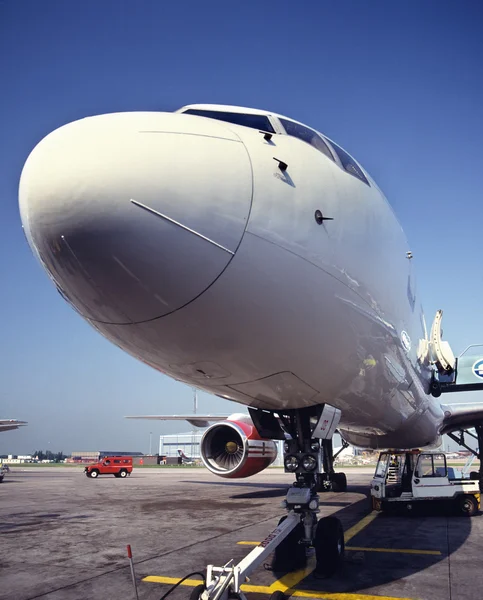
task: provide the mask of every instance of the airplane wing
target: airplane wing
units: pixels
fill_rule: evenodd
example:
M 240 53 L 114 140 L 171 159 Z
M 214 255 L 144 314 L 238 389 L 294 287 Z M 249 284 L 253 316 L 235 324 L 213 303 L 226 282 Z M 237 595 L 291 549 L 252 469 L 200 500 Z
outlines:
M 229 415 L 205 415 L 193 414 L 191 415 L 157 415 L 135 416 L 127 416 L 124 418 L 131 419 L 163 420 L 166 421 L 180 421 L 184 420 L 188 422 L 193 426 L 203 428 L 208 427 L 210 423 L 222 421 L 226 420 Z
M 444 414 L 443 427 L 441 431 L 442 434 L 448 433 L 459 430 L 472 428 L 476 425 L 483 423 L 483 402 L 471 402 L 467 403 L 441 404 Z
M 16 429 L 20 428 L 19 427 L 27 424 L 27 422 L 14 419 L 2 419 L 4 420 L 0 420 L 0 432 Z

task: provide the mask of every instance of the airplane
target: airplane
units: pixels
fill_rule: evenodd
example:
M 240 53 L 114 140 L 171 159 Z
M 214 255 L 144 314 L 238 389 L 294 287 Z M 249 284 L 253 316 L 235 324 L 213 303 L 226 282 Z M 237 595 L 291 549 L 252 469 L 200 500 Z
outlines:
M 194 459 L 195 458 L 186 456 L 182 449 L 178 449 L 177 452 L 178 452 L 178 456 L 181 458 L 182 464 L 186 464 L 189 465 L 194 463 Z
M 27 422 L 14 419 L 0 419 L 0 432 L 2 432 L 10 430 L 18 429 L 22 426 L 28 425 L 27 424 Z
M 483 448 L 483 402 L 443 403 L 437 399 L 446 392 L 483 389 L 483 353 L 455 357 L 448 342 L 442 340 L 441 310 L 428 331 L 416 284 L 413 254 L 394 212 L 373 178 L 352 156 L 330 138 L 300 122 L 274 112 L 235 106 L 193 103 L 173 112 L 129 112 L 97 115 L 74 121 L 53 131 L 37 144 L 24 164 L 19 187 L 19 204 L 24 233 L 32 250 L 63 298 L 97 331 L 123 350 L 171 378 L 248 407 L 247 419 L 216 422 L 205 431 L 201 446 L 202 461 L 212 472 L 223 477 L 249 476 L 261 471 L 275 458 L 275 440 L 283 440 L 285 471 L 295 474 L 296 482 L 286 499 L 298 497 L 301 508 L 304 544 L 315 538 L 316 552 L 327 542 L 336 554 L 344 544 L 341 526 L 315 517 L 315 491 L 328 481 L 334 491 L 346 491 L 346 475 L 334 471 L 332 437 L 337 428 L 346 442 L 361 448 L 417 448 L 439 445 L 442 433 L 461 437 L 472 426 Z M 324 572 L 324 562 L 317 557 L 317 570 Z

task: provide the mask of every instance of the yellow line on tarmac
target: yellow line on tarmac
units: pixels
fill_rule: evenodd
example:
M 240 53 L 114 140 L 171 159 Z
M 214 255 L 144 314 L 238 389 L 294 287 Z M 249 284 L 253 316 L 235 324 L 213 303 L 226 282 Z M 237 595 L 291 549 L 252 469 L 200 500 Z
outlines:
M 238 541 L 237 544 L 239 545 L 256 546 L 257 546 L 261 543 L 258 541 Z
M 413 600 L 409 598 L 367 595 L 356 593 L 326 593 L 321 591 L 301 590 L 296 590 L 292 595 L 298 597 L 314 598 L 322 600 Z M 179 582 L 180 578 L 157 576 L 146 576 L 142 581 L 165 584 L 175 584 Z M 241 589 L 244 592 L 250 592 L 268 594 L 273 592 L 272 587 L 242 584 Z M 187 579 L 181 585 L 183 586 L 194 587 L 202 583 L 202 580 Z
M 142 579 L 142 581 L 167 584 L 175 584 L 179 582 L 181 578 L 168 577 L 162 576 L 147 576 Z M 194 587 L 203 583 L 201 579 L 196 580 L 194 579 L 187 579 L 180 585 Z
M 298 597 L 313 598 L 324 600 L 413 600 L 410 598 L 405 597 L 381 596 L 370 595 L 355 593 L 326 593 L 318 591 L 303 591 L 302 590 L 293 592 L 292 596 Z
M 379 513 L 377 511 L 373 511 L 368 515 L 366 516 L 357 523 L 352 527 L 347 530 L 344 534 L 344 539 L 346 544 L 362 530 L 370 524 L 377 517 Z
M 440 556 L 442 552 L 434 550 L 428 550 L 406 549 L 382 548 L 374 548 L 360 547 L 346 546 L 345 550 L 354 551 L 379 552 L 388 553 L 401 553 L 406 554 L 429 555 L 435 555 Z
M 370 595 L 355 593 L 327 593 L 322 591 L 302 590 L 292 592 L 292 596 L 318 599 L 323 600 L 413 600 L 409 598 Z M 272 587 L 242 584 L 241 589 L 244 592 L 249 592 L 267 594 L 273 593 Z M 146 576 L 143 581 L 156 583 L 169 584 L 174 584 L 179 582 L 180 578 L 156 576 Z M 187 579 L 180 585 L 191 587 L 201 584 L 201 580 Z
M 412 600 L 408 598 L 399 598 L 384 596 L 380 596 L 340 593 L 326 593 L 318 591 L 312 591 L 294 590 L 295 586 L 308 576 L 314 570 L 314 566 L 309 566 L 305 568 L 285 575 L 268 587 L 264 586 L 249 585 L 245 584 L 241 586 L 241 591 L 271 594 L 278 590 L 293 596 L 300 597 L 315 598 L 323 600 Z M 345 532 L 344 537 L 346 543 L 366 527 L 378 516 L 379 512 L 373 511 Z M 180 578 L 165 577 L 159 576 L 146 576 L 143 581 L 168 584 L 175 584 L 179 582 Z M 187 579 L 181 585 L 193 587 L 200 584 L 200 580 Z M 246 545 L 258 545 L 259 542 L 237 542 Z
M 357 546 L 346 546 L 345 549 L 349 551 L 359 551 L 376 552 L 399 553 L 407 554 L 430 555 L 436 555 L 440 556 L 442 552 L 435 550 L 402 549 L 386 548 L 355 547 Z M 236 544 L 241 545 L 254 546 L 258 546 L 260 542 L 252 541 L 240 541 Z
M 315 567 L 312 565 L 285 575 L 271 585 L 270 588 L 272 592 L 277 591 L 281 591 L 289 595 L 293 595 L 295 592 L 294 588 L 313 571 Z M 346 543 L 371 523 L 379 514 L 377 511 L 372 511 L 371 513 L 363 518 L 344 533 L 344 538 Z

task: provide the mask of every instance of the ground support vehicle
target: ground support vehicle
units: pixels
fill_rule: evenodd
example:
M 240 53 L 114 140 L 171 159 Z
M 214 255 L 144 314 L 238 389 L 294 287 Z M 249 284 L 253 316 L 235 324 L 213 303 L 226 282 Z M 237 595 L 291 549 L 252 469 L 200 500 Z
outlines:
M 371 503 L 374 510 L 382 511 L 399 508 L 407 512 L 411 511 L 423 503 L 451 504 L 461 515 L 472 516 L 480 509 L 480 500 L 479 477 L 478 473 L 471 473 L 469 477 L 463 472 L 447 466 L 446 455 L 436 451 L 422 451 L 418 450 L 404 451 L 397 451 L 389 450 L 380 454 L 374 477 L 371 484 Z
M 3 482 L 4 477 L 5 475 L 9 470 L 7 466 L 5 465 L 0 465 L 0 483 Z
M 108 456 L 110 457 L 105 457 L 98 462 L 93 464 L 87 465 L 84 470 L 87 477 L 96 478 L 100 475 L 105 474 L 111 474 L 118 478 L 124 478 L 132 473 L 133 467 L 132 457 L 128 456 Z

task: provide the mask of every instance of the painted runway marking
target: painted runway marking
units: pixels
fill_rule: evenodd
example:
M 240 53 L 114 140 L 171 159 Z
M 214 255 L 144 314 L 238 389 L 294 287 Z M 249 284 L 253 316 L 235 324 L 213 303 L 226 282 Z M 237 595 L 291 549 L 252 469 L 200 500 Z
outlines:
M 376 519 L 379 514 L 377 511 L 373 511 L 373 512 L 366 516 L 353 526 L 347 530 L 344 534 L 344 539 L 346 544 L 361 531 Z
M 374 548 L 360 547 L 346 546 L 346 550 L 353 551 L 377 552 L 390 553 L 414 554 L 421 555 L 430 555 L 441 556 L 441 552 L 436 550 L 429 550 L 407 549 L 383 548 Z
M 432 555 L 436 555 L 440 556 L 441 552 L 437 550 L 404 549 L 384 548 L 356 547 L 357 546 L 346 546 L 345 549 L 349 551 L 381 552 L 396 553 L 411 554 Z M 260 542 L 252 541 L 240 541 L 236 544 L 241 545 L 254 546 L 258 546 Z
M 307 590 L 296 590 L 291 595 L 296 597 L 313 598 L 321 600 L 414 600 L 406 597 L 381 596 L 371 595 L 356 593 L 330 593 L 321 591 Z M 244 592 L 250 592 L 266 594 L 270 594 L 274 591 L 271 586 L 260 586 L 243 584 L 240 589 Z M 142 581 L 165 584 L 175 584 L 179 582 L 181 578 L 166 577 L 158 576 L 146 576 Z M 179 585 L 193 587 L 201 584 L 201 580 L 188 579 Z
M 270 587 L 272 592 L 276 591 L 280 591 L 289 595 L 295 595 L 295 587 L 304 579 L 312 573 L 315 568 L 315 565 L 311 565 L 292 573 L 289 573 L 273 583 Z M 376 511 L 372 511 L 344 533 L 344 539 L 346 543 L 371 523 L 380 514 Z
M 294 589 L 299 583 L 313 572 L 315 565 L 312 565 L 285 575 L 273 583 L 269 586 L 262 586 L 243 584 L 240 589 L 245 592 L 254 592 L 258 593 L 271 594 L 276 591 L 280 591 L 288 595 L 300 597 L 315 598 L 322 600 L 412 600 L 408 598 L 342 593 L 326 593 L 322 591 L 300 590 Z M 378 516 L 378 512 L 374 511 L 364 517 L 358 522 L 344 533 L 344 538 L 346 543 L 371 523 Z M 160 576 L 148 576 L 142 579 L 147 582 L 170 584 L 175 584 L 179 582 L 181 578 L 166 577 Z M 193 587 L 200 584 L 200 580 L 187 579 L 179 585 L 189 586 Z M 241 542 L 242 545 L 258 545 L 260 542 Z

